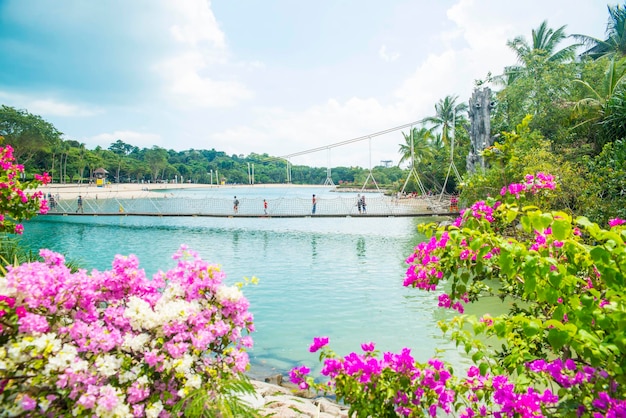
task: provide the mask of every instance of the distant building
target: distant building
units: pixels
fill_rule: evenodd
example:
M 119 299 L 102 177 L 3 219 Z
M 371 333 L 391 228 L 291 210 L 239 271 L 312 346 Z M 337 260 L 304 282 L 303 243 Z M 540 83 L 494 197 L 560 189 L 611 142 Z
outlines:
M 106 176 L 109 172 L 103 168 L 99 168 L 95 170 L 94 169 L 93 175 L 96 180 L 96 183 L 97 187 L 103 187 L 106 183 Z

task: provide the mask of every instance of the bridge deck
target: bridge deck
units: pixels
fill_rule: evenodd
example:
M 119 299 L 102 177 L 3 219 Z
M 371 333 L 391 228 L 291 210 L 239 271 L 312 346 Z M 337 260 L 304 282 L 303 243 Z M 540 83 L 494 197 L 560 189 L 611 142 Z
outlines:
M 239 199 L 239 207 L 235 208 L 231 199 L 201 196 L 197 198 L 172 196 L 164 196 L 159 198 L 121 199 L 117 198 L 103 199 L 83 199 L 81 208 L 77 207 L 77 202 L 66 200 L 56 202 L 47 215 L 72 216 L 135 216 L 158 217 L 210 217 L 233 218 L 301 218 L 313 217 L 326 218 L 357 217 L 408 217 L 453 216 L 458 215 L 458 209 L 447 202 L 427 197 L 397 199 L 387 196 L 367 196 L 367 204 L 365 210 L 357 202 L 356 196 L 341 196 L 318 199 L 315 211 L 309 198 L 291 197 L 268 199 L 250 197 Z
M 122 217 L 133 216 L 156 217 L 205 217 L 228 218 L 344 218 L 348 217 L 363 218 L 377 218 L 400 217 L 431 217 L 435 216 L 448 217 L 455 217 L 459 215 L 459 212 L 440 212 L 418 213 L 390 213 L 356 214 L 310 214 L 306 215 L 298 214 L 270 214 L 266 215 L 262 214 L 210 214 L 170 213 L 138 212 L 134 213 L 118 212 L 88 213 L 60 212 L 52 212 L 43 216 L 70 216 L 93 217 L 106 216 L 104 217 L 117 216 Z

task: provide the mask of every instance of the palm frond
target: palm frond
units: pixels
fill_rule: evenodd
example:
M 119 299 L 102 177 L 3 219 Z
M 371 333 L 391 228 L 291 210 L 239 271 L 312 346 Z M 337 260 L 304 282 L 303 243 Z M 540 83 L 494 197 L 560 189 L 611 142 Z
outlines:
M 184 416 L 194 418 L 238 418 L 243 417 L 256 418 L 261 416 L 259 412 L 252 406 L 245 401 L 244 396 L 256 394 L 255 389 L 248 377 L 243 374 L 221 382 L 218 388 L 214 387 L 209 383 L 200 388 L 193 391 L 186 397 L 177 403 L 173 412 L 183 412 Z

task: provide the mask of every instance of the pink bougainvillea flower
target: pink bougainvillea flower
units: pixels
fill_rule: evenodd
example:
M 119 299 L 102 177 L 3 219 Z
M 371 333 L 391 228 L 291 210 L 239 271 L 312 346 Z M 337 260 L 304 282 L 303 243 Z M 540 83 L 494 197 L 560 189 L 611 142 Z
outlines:
M 329 338 L 327 337 L 315 337 L 309 349 L 310 352 L 316 352 L 320 349 L 325 346 L 329 344 Z
M 369 342 L 371 343 L 365 343 L 361 344 L 361 347 L 364 352 L 373 352 L 375 349 L 375 343 L 373 342 Z

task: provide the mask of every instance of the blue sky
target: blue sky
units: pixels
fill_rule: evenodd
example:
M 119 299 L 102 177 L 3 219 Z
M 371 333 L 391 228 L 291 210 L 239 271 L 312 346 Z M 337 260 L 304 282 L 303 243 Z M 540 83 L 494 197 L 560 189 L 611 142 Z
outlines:
M 0 0 L 0 103 L 29 111 L 53 123 L 67 138 L 83 142 L 91 149 L 99 145 L 105 148 L 118 139 L 140 147 L 158 146 L 176 150 L 213 148 L 232 154 L 266 153 L 281 156 L 344 141 L 433 116 L 435 103 L 447 95 L 459 95 L 459 101 L 468 101 L 477 79 L 484 79 L 487 73 L 500 74 L 505 66 L 516 63 L 505 42 L 521 34 L 530 40 L 531 31 L 545 19 L 553 29 L 567 24 L 566 33 L 580 33 L 603 38 L 608 16 L 606 0 L 527 0 L 523 2 L 496 0 L 358 0 L 307 2 L 293 1 L 185 0 Z M 399 131 L 354 144 L 293 158 L 292 163 L 320 166 L 337 165 L 369 167 L 387 159 L 397 163 L 402 135 Z

